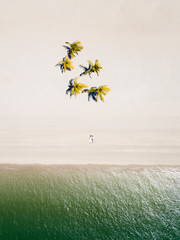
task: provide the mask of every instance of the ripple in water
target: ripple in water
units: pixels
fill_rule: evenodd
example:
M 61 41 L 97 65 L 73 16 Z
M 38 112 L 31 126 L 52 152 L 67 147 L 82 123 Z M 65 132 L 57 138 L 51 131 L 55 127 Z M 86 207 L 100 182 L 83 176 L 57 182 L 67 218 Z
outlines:
M 40 169 L 22 169 L 18 171 L 12 171 L 8 169 L 0 169 L 0 239 L 5 240 L 36 240 L 60 240 L 79 240 L 83 239 L 92 240 L 129 239 L 134 240 L 143 239 L 167 239 L 180 240 L 180 171 L 177 169 L 156 168 L 152 169 L 125 169 L 118 167 L 66 167 L 60 167 L 54 168 L 48 167 Z

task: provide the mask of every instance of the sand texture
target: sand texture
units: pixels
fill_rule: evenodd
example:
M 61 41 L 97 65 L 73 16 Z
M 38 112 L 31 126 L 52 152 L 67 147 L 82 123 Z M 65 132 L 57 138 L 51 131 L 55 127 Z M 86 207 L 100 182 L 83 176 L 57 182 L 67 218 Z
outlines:
M 95 136 L 95 142 L 92 144 L 88 142 L 90 131 L 86 129 L 82 130 L 34 130 L 22 130 L 0 130 L 0 164 L 4 164 L 8 163 L 15 164 L 73 164 L 77 165 L 86 164 L 96 164 L 127 165 L 180 165 L 180 130 L 174 130 L 136 129 L 126 129 L 110 130 L 96 129 L 93 133 Z

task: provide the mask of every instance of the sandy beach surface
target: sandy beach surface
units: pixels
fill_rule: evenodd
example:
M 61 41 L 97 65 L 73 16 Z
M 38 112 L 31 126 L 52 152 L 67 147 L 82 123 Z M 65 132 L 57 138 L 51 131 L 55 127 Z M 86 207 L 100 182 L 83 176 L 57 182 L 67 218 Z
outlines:
M 47 0 L 31 1 L 21 0 L 15 1 L 7 0 L 2 2 L 0 10 L 0 27 L 1 31 L 0 60 L 0 164 L 91 164 L 146 165 L 180 165 L 180 53 L 180 20 L 179 16 L 180 8 L 180 1 L 161 0 L 151 1 L 138 0 L 90 1 L 86 0 L 54 1 Z M 66 91 L 70 80 L 78 77 L 79 82 L 87 84 L 88 88 L 106 85 L 112 89 L 105 97 L 105 102 L 88 101 L 88 95 L 83 93 L 76 97 L 67 95 Z M 56 64 L 67 55 L 67 50 L 64 46 L 65 42 L 72 42 L 80 40 L 84 48 L 72 61 L 75 70 L 62 73 Z M 88 75 L 83 76 L 81 65 L 88 67 L 88 59 L 94 63 L 97 58 L 102 68 L 98 77 L 94 72 L 91 79 Z M 94 134 L 95 140 L 94 144 L 89 144 L 88 139 L 90 134 Z
M 93 144 L 88 142 L 89 134 L 91 134 L 89 129 L 64 130 L 50 129 L 52 130 L 22 129 L 14 130 L 10 129 L 0 130 L 0 164 L 65 164 L 79 165 L 86 164 L 121 165 L 159 165 L 180 166 L 180 130 L 164 129 L 104 129 L 95 129 L 93 133 L 95 136 L 95 141 Z

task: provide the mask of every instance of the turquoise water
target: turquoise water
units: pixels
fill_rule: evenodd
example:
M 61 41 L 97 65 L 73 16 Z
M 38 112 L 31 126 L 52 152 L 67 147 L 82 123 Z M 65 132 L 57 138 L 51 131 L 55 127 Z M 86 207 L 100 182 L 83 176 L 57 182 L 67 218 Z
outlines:
M 75 167 L 18 167 L 12 168 L 0 167 L 0 240 L 60 240 L 82 240 L 106 240 L 115 239 L 119 240 L 158 239 L 162 240 L 167 239 L 180 240 L 180 170 L 174 168 L 170 169 L 165 168 L 127 169 L 116 167 Z

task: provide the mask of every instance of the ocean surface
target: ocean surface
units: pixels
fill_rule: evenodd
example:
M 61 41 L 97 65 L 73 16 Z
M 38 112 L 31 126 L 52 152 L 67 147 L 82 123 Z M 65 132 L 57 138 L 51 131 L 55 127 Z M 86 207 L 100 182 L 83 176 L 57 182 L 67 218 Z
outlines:
M 12 167 L 8 166 L 0 166 L 0 240 L 81 240 L 129 240 L 137 240 L 141 239 L 146 240 L 158 239 L 163 240 L 180 240 L 180 169 L 176 168 L 130 168 L 128 169 L 115 166 L 104 167 L 94 166 L 31 166 L 27 167 L 19 166 Z

